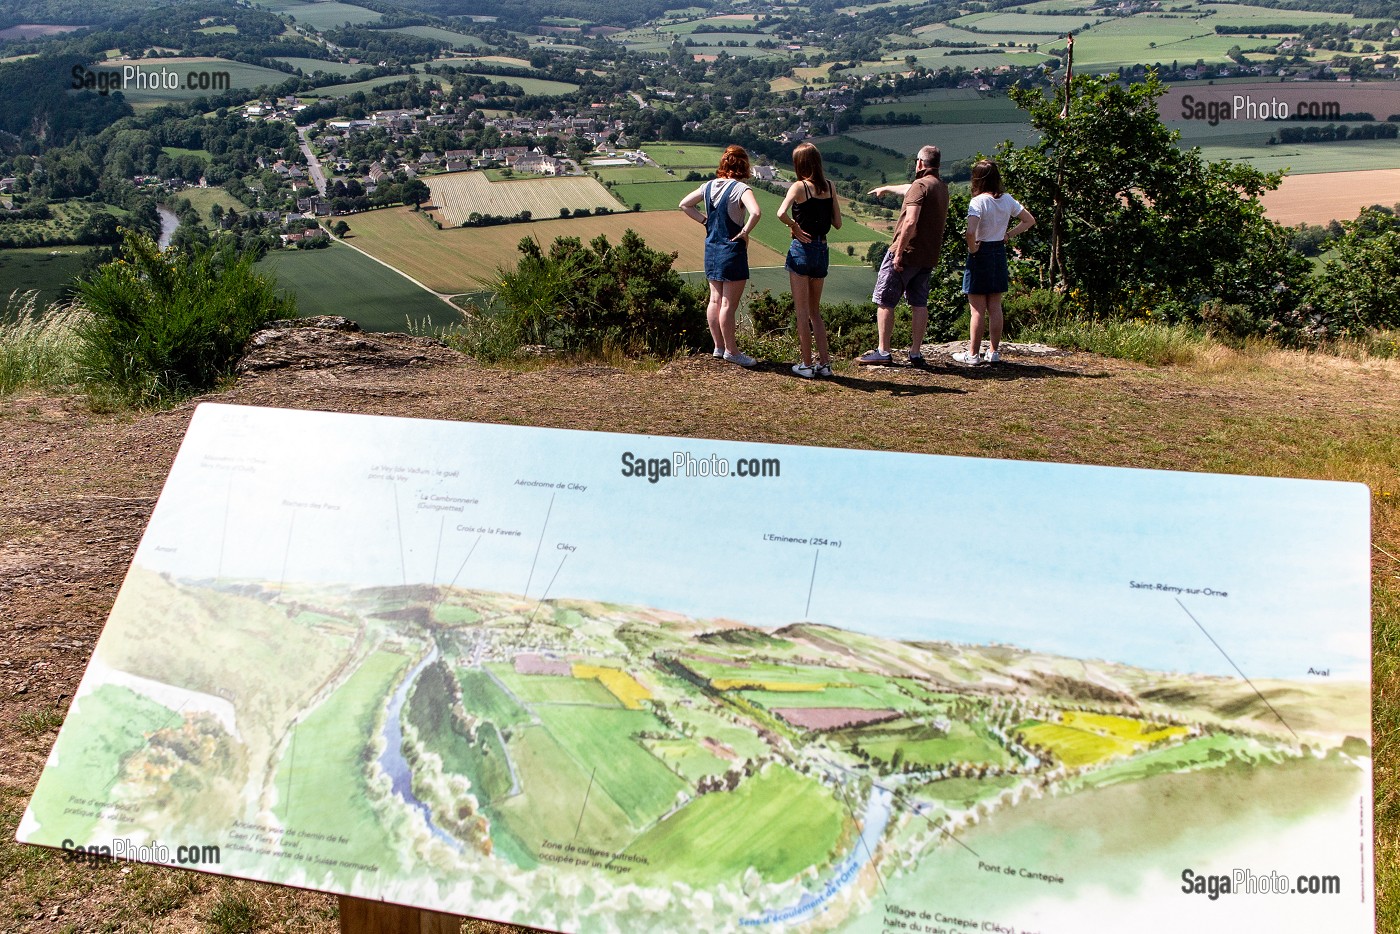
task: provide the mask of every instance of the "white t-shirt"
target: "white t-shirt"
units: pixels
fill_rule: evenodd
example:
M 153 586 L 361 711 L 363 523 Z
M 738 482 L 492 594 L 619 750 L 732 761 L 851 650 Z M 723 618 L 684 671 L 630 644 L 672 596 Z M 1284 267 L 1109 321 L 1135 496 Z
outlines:
M 971 198 L 967 216 L 979 218 L 977 239 L 982 242 L 992 242 L 1004 240 L 1012 218 L 1018 217 L 1024 209 L 1014 198 L 1007 194 L 996 197 L 988 193 L 983 193 Z

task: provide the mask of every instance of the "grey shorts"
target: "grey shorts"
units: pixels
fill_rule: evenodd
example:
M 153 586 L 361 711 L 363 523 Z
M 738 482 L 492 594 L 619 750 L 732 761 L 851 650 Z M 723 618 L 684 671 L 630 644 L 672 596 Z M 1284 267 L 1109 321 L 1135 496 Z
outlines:
M 930 290 L 931 267 L 906 268 L 901 272 L 893 268 L 893 252 L 887 252 L 879 270 L 871 301 L 881 307 L 892 308 L 898 304 L 901 298 L 907 298 L 910 307 L 926 307 Z

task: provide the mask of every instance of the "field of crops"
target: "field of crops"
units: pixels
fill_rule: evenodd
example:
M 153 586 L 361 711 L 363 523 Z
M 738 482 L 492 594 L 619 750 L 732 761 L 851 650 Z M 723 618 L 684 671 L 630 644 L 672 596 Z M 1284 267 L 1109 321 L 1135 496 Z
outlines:
M 646 182 L 671 181 L 677 178 L 677 174 L 655 166 L 645 165 L 641 166 L 588 166 L 590 174 L 596 173 L 600 181 L 633 182 Z
M 652 249 L 680 254 L 674 265 L 677 270 L 703 269 L 703 231 L 677 214 L 625 214 L 467 229 L 453 228 L 438 231 L 408 208 L 390 208 L 349 217 L 357 246 L 437 291 L 453 295 L 482 289 L 476 278 L 491 278 L 499 267 L 514 267 L 520 257 L 515 245 L 528 236 L 547 246 L 558 236 L 577 237 L 587 241 L 601 233 L 617 244 L 627 229 L 634 229 Z M 750 266 L 781 266 L 783 256 L 755 241 L 749 248 Z
M 978 124 L 1028 122 L 1028 115 L 1006 96 L 989 94 L 968 99 L 950 99 L 944 96 L 911 95 L 894 102 L 866 104 L 861 113 L 863 118 L 884 117 L 892 113 L 897 115 L 918 114 L 924 125 L 937 124 Z
M 572 668 L 573 677 L 583 679 L 594 679 L 614 695 L 627 710 L 642 710 L 641 701 L 651 699 L 652 693 L 629 674 L 618 669 L 584 664 L 575 664 Z
M 1354 22 L 1358 24 L 1377 22 L 1376 20 L 1338 12 L 1316 12 L 1285 8 L 1274 8 L 1228 3 L 1205 3 L 1197 2 L 1192 5 L 1202 14 L 1210 13 L 1205 22 L 1211 25 L 1252 26 L 1275 24 L 1287 24 L 1297 26 L 1305 26 L 1324 23 Z M 1183 5 L 1173 3 L 1173 9 Z
M 591 767 L 585 767 L 561 747 L 550 730 L 539 725 L 517 729 L 510 740 L 509 752 L 521 784 L 521 793 L 502 801 L 498 812 L 508 830 L 532 853 L 541 854 L 545 840 L 558 841 L 564 827 L 600 848 L 620 849 L 632 839 L 631 821 L 611 798 L 603 794 L 590 793 Z
M 322 31 L 339 27 L 347 24 L 354 25 L 376 22 L 382 19 L 382 14 L 362 7 L 330 0 L 253 0 L 254 5 L 266 10 L 294 17 L 296 21 Z
M 1103 70 L 1143 63 L 1180 61 L 1184 63 L 1203 59 L 1210 63 L 1227 61 L 1227 51 L 1237 45 L 1247 50 L 1256 46 L 1273 47 L 1276 43 L 1266 40 L 1250 40 L 1244 36 L 1214 34 L 1212 22 L 1145 14 L 1111 20 L 1075 38 L 1075 66 Z M 1064 49 L 1063 39 L 1040 46 L 1044 49 Z
M 278 790 L 276 812 L 285 826 L 291 824 L 290 815 L 307 826 L 342 826 L 351 842 L 340 850 L 350 862 L 371 863 L 393 848 L 393 842 L 369 802 L 373 799 L 365 784 L 362 751 L 372 733 L 381 698 L 388 696 L 409 660 L 401 655 L 380 650 L 364 661 L 326 704 L 320 705 L 292 727 L 290 754 L 282 762 L 275 779 Z M 347 879 L 356 869 L 326 869 Z
M 1185 727 L 1150 723 L 1137 719 L 1077 711 L 1064 711 L 1061 721 L 1067 726 L 1113 736 L 1137 744 L 1148 744 L 1172 737 L 1185 735 L 1188 731 Z
M 317 71 L 340 76 L 350 76 L 368 67 L 362 64 L 353 64 L 302 57 L 278 57 L 276 60 L 293 66 L 302 70 L 306 75 L 310 75 Z
M 1263 171 L 1285 171 L 1291 175 L 1387 170 L 1400 167 L 1400 140 L 1351 140 L 1324 143 L 1271 145 L 1255 130 L 1204 137 L 1196 135 L 1194 127 L 1183 132 L 1182 146 L 1199 146 L 1203 157 L 1211 161 L 1227 159 L 1246 163 Z
M 472 171 L 430 176 L 425 179 L 432 192 L 432 200 L 444 226 L 458 227 L 473 213 L 511 217 L 528 210 L 534 218 L 556 218 L 563 208 L 596 210 L 599 206 L 621 211 L 622 205 L 596 180 L 587 176 L 572 176 L 553 178 L 528 178 L 491 182 L 483 172 Z
M 241 213 L 245 210 L 245 205 L 222 188 L 217 186 L 206 188 L 191 187 L 182 190 L 176 194 L 176 200 L 183 199 L 190 201 L 192 205 L 207 222 L 210 212 L 215 205 L 220 205 L 226 210 L 231 208 Z
M 1393 208 L 1400 203 L 1400 167 L 1382 170 L 1290 176 L 1284 179 L 1279 189 L 1265 194 L 1261 199 L 1270 218 L 1285 225 L 1295 225 L 1300 223 L 1325 224 L 1331 219 L 1345 220 L 1354 219 L 1362 207 L 1378 204 Z
M 1060 36 L 1072 30 L 1078 33 L 1084 30 L 1087 23 L 1102 23 L 1106 19 L 1086 11 L 1083 17 L 1028 12 L 1023 14 L 1019 8 L 1015 12 L 973 13 L 950 21 L 956 27 L 973 27 L 982 32 L 1013 34 L 1033 34 Z
M 333 243 L 326 249 L 272 251 L 257 265 L 258 271 L 276 276 L 279 287 L 295 295 L 301 315 L 342 315 L 358 322 L 367 331 L 405 331 L 409 321 L 443 325 L 460 322 L 460 314 L 438 298 L 368 257 L 343 244 Z
M 463 708 L 506 728 L 529 721 L 529 714 L 512 697 L 505 693 L 489 675 L 479 669 L 458 667 L 453 670 L 461 688 Z
M 0 249 L 0 309 L 13 292 L 39 291 L 37 306 L 41 310 L 60 298 L 61 293 L 82 270 L 83 264 L 90 247 L 45 247 L 40 248 Z
M 319 86 L 308 92 L 301 92 L 301 97 L 328 98 L 336 98 L 347 97 L 356 93 L 390 85 L 410 81 L 411 75 L 389 75 L 364 81 L 348 83 L 328 84 Z M 418 79 L 420 83 L 435 82 L 443 87 L 445 81 L 437 77 L 419 75 Z
M 293 76 L 277 70 L 230 60 L 209 57 L 139 59 L 115 63 L 103 63 L 92 66 L 93 72 L 112 72 L 121 77 L 123 67 L 139 68 L 146 86 L 139 87 L 135 76 L 122 88 L 123 94 L 134 104 L 152 104 L 175 100 L 190 100 L 229 88 L 251 88 L 281 84 Z M 161 83 L 161 73 L 177 75 L 178 88 L 152 87 L 152 83 Z M 226 87 L 222 82 L 224 72 L 228 75 Z M 192 89 L 186 86 L 191 82 L 195 85 Z
M 601 707 L 618 707 L 619 703 L 614 695 L 595 679 L 583 679 L 566 676 L 536 675 L 523 675 L 516 672 L 511 666 L 491 666 L 492 671 L 515 697 L 527 704 L 554 704 L 591 705 Z
M 689 170 L 693 169 L 712 174 L 719 163 L 725 147 L 698 143 L 668 143 L 656 142 L 642 144 L 640 148 L 656 163 L 665 168 Z
M 872 737 L 859 736 L 859 746 L 869 754 L 889 762 L 893 760 L 896 751 L 901 751 L 902 761 L 918 766 L 935 767 L 946 763 L 983 762 L 1000 765 L 1008 764 L 1011 759 L 1002 747 L 976 731 L 966 723 L 953 722 L 945 734 L 924 725 L 916 725 L 897 732 L 874 731 Z
M 1035 139 L 1035 132 L 1027 122 L 932 126 L 928 127 L 910 126 L 855 130 L 846 135 L 858 141 L 914 154 L 924 145 L 932 144 L 940 147 L 944 164 L 973 157 L 979 152 L 992 157 L 1001 142 L 1009 139 L 1019 146 L 1030 145 Z
M 657 758 L 688 782 L 695 783 L 706 777 L 724 774 L 730 766 L 728 762 L 711 753 L 691 739 L 643 739 L 644 746 Z
M 492 81 L 499 81 L 508 84 L 520 86 L 525 94 L 548 96 L 558 96 L 571 93 L 579 89 L 579 85 L 572 83 L 532 77 L 504 76 L 480 71 L 478 74 Z
M 398 33 L 445 43 L 447 47 L 455 50 L 472 49 L 487 47 L 488 43 L 478 37 L 451 31 L 440 27 L 426 26 L 407 26 L 386 30 L 387 32 Z

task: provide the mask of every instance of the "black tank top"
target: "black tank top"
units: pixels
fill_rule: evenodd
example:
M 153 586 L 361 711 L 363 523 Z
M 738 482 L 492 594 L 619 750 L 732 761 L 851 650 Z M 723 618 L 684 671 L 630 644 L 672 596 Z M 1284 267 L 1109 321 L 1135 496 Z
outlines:
M 832 226 L 832 198 L 815 198 L 810 184 L 804 180 L 803 184 L 808 196 L 806 200 L 792 205 L 792 215 L 794 220 L 804 232 L 813 237 L 826 237 Z

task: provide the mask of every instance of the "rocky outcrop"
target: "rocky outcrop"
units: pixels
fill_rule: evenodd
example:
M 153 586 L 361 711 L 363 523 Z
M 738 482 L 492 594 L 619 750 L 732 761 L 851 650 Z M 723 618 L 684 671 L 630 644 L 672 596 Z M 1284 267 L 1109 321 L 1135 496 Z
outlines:
M 437 340 L 397 333 L 365 332 L 353 321 L 336 315 L 273 321 L 249 339 L 237 368 L 241 375 L 273 370 L 390 369 L 463 363 L 467 358 Z

